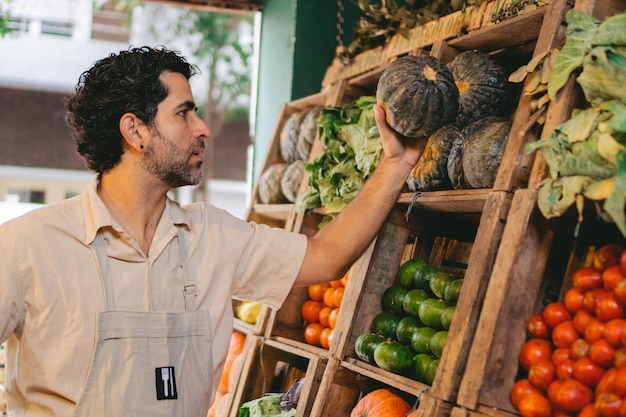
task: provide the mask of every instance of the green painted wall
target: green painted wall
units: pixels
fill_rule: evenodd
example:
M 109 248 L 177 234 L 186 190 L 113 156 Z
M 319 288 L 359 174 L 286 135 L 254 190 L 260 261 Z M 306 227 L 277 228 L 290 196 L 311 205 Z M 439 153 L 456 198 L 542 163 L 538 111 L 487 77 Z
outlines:
M 337 0 L 266 0 L 262 14 L 261 37 L 259 48 L 259 77 L 257 89 L 257 104 L 254 139 L 253 182 L 261 169 L 281 107 L 285 103 L 319 92 L 326 69 L 332 62 L 337 44 L 336 40 Z M 344 5 L 344 29 L 343 42 L 348 45 L 354 25 L 360 15 L 358 7 L 350 0 L 342 0 Z

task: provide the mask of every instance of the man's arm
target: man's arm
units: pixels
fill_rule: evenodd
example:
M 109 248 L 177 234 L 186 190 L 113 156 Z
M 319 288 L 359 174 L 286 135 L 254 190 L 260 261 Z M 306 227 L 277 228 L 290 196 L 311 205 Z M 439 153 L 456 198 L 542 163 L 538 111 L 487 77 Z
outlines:
M 350 202 L 334 220 L 329 223 L 313 237 L 308 239 L 308 245 L 304 260 L 295 282 L 295 286 L 305 286 L 315 283 L 339 279 L 367 248 L 374 239 L 397 200 L 411 170 L 420 158 L 427 139 L 401 141 L 395 132 L 386 124 L 384 110 L 376 104 L 374 109 L 383 147 L 383 156 L 379 164 L 354 200 Z

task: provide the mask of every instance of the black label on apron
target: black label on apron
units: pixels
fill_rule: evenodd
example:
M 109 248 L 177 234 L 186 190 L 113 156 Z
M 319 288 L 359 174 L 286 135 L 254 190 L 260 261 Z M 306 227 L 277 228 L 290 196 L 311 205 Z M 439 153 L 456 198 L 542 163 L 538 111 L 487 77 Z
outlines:
M 157 400 L 168 400 L 177 399 L 177 393 L 175 377 L 174 367 L 160 367 L 155 369 L 155 380 L 156 392 Z

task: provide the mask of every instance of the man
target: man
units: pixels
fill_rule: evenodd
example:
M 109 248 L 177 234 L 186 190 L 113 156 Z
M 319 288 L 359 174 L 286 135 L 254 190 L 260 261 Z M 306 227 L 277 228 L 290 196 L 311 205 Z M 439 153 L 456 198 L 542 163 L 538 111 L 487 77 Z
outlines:
M 81 195 L 40 209 L 0 227 L 0 342 L 7 341 L 6 388 L 9 411 L 22 416 L 201 416 L 206 414 L 222 371 L 233 325 L 232 295 L 279 307 L 293 285 L 305 285 L 333 280 L 342 275 L 371 242 L 397 198 L 407 176 L 421 154 L 424 142 L 403 144 L 386 124 L 383 109 L 375 107 L 385 155 L 358 197 L 340 215 L 313 238 L 242 221 L 204 202 L 181 207 L 166 196 L 170 189 L 201 181 L 204 143 L 210 136 L 210 130 L 198 116 L 188 80 L 196 69 L 171 50 L 142 47 L 110 55 L 81 75 L 75 94 L 67 103 L 69 125 L 73 128 L 78 151 L 98 175 Z

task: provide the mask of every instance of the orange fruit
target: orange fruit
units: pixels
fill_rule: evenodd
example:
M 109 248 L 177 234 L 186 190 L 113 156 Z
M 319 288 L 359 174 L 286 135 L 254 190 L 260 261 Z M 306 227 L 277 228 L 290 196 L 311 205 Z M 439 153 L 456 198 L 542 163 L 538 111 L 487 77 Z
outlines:
M 330 287 L 325 290 L 323 298 L 323 304 L 327 306 L 333 308 L 338 307 L 335 305 L 335 301 L 334 294 L 335 288 L 331 287 Z
M 317 301 L 323 301 L 324 293 L 330 286 L 328 283 L 323 283 L 321 284 L 314 284 L 309 286 L 308 289 L 308 294 L 310 299 Z
M 344 293 L 345 289 L 345 287 L 339 287 L 334 289 L 334 297 L 335 307 L 340 307 Z
M 325 328 L 321 331 L 320 338 L 320 345 L 325 349 L 329 349 L 330 347 L 333 331 L 333 329 L 329 328 Z
M 336 325 L 340 309 L 341 308 L 337 307 L 332 310 L 329 316 L 329 325 L 331 329 L 334 329 Z
M 321 346 L 320 341 L 321 332 L 325 328 L 321 324 L 317 323 L 311 323 L 306 326 L 304 332 L 304 336 L 306 343 L 316 346 Z
M 320 301 L 308 300 L 304 302 L 301 310 L 302 316 L 306 322 L 311 323 L 315 323 L 319 322 L 319 314 L 324 306 Z
M 330 314 L 333 309 L 333 308 L 326 306 L 325 306 L 320 310 L 319 315 L 319 323 L 323 325 L 322 326 L 326 327 L 330 327 L 329 322 L 329 318 Z

